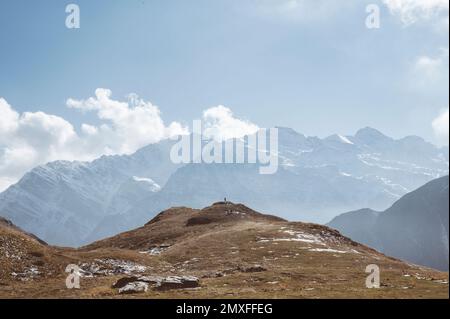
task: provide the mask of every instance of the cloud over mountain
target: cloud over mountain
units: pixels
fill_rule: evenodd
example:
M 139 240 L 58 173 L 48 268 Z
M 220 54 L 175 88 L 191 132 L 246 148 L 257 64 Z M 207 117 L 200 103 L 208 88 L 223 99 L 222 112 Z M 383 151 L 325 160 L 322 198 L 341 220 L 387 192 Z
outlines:
M 443 144 L 448 145 L 449 135 L 449 108 L 445 109 L 447 110 L 442 111 L 440 115 L 432 122 L 432 126 L 436 136 L 438 137 Z
M 136 94 L 131 94 L 126 102 L 115 100 L 111 98 L 112 92 L 107 89 L 98 88 L 95 92 L 95 97 L 91 97 L 85 100 L 67 99 L 67 105 L 68 107 L 88 112 L 96 112 L 97 116 L 103 123 L 98 126 L 94 126 L 87 124 L 82 124 L 82 133 L 91 141 L 95 141 L 93 146 L 97 149 L 101 149 L 102 153 L 111 154 L 129 154 L 148 144 L 154 143 L 166 138 L 181 134 L 186 133 L 186 129 L 178 122 L 172 122 L 167 127 L 161 117 L 161 113 L 158 107 L 141 99 Z
M 20 114 L 13 109 L 4 99 L 0 98 L 0 189 L 4 188 L 16 180 L 26 171 L 39 164 L 56 159 L 69 159 L 74 158 L 75 154 L 79 154 L 76 146 L 80 143 L 80 138 L 76 133 L 73 126 L 63 118 L 41 112 L 25 112 Z
M 167 125 L 163 122 L 160 109 L 151 103 L 142 99 L 135 94 L 129 94 L 127 101 L 119 101 L 112 98 L 112 92 L 108 89 L 99 88 L 95 92 L 95 96 L 84 99 L 69 98 L 66 103 L 68 107 L 86 113 L 94 111 L 100 123 L 95 125 L 84 123 L 78 130 L 68 121 L 61 117 L 41 112 L 25 112 L 21 114 L 15 110 L 5 99 L 0 98 L 0 192 L 17 181 L 23 174 L 36 166 L 55 160 L 92 160 L 103 155 L 130 154 L 145 146 L 177 135 L 189 133 L 189 129 L 178 122 L 173 122 Z M 259 127 L 249 121 L 236 118 L 231 110 L 223 105 L 207 109 L 203 113 L 204 135 L 219 140 L 242 136 L 254 133 Z
M 255 133 L 259 129 L 258 126 L 249 121 L 236 118 L 231 110 L 225 106 L 219 105 L 220 106 L 209 108 L 203 112 L 204 128 L 203 133 L 206 137 L 215 139 L 219 141 L 234 138 L 238 138 Z
M 66 106 L 88 112 L 95 111 L 101 124 L 97 126 L 83 124 L 79 133 L 71 123 L 60 117 L 42 112 L 25 112 L 20 114 L 11 107 L 5 99 L 0 98 L 0 191 L 19 179 L 25 172 L 38 165 L 55 160 L 91 160 L 102 155 L 123 154 L 129 154 L 144 146 L 178 134 L 186 133 L 186 129 L 176 122 L 166 125 L 162 119 L 159 108 L 141 99 L 135 95 L 130 95 L 127 102 L 118 101 L 111 99 L 111 91 L 106 89 L 97 89 L 94 97 L 83 100 L 68 99 Z

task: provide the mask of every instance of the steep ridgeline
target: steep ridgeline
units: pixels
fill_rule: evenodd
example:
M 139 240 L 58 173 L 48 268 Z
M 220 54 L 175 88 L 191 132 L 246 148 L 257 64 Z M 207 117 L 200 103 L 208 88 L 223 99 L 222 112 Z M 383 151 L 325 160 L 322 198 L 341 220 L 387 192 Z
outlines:
M 259 175 L 259 165 L 221 164 L 210 165 L 204 164 L 175 165 L 170 161 L 169 152 L 175 141 L 166 141 L 146 147 L 129 156 L 105 156 L 91 163 L 67 162 L 55 162 L 36 168 L 24 176 L 19 182 L 0 194 L 0 214 L 26 230 L 32 232 L 52 244 L 77 246 L 137 227 L 163 209 L 174 206 L 203 207 L 220 198 L 227 197 L 259 209 L 281 212 L 281 216 L 288 219 L 324 223 L 334 217 L 336 211 L 350 211 L 364 206 L 379 210 L 385 209 L 405 194 L 433 179 L 448 174 L 448 148 L 440 149 L 417 137 L 410 137 L 394 140 L 371 128 L 362 129 L 354 136 L 335 135 L 324 139 L 305 136 L 287 128 L 279 128 L 279 169 L 275 175 Z
M 389 255 L 418 264 L 448 271 L 449 267 L 449 177 L 447 176 L 435 180 L 401 198 L 392 207 L 381 213 L 375 212 L 367 209 L 344 214 L 333 219 L 328 225 L 340 231 L 354 240 L 368 245 Z
M 105 156 L 90 163 L 84 162 L 73 162 L 59 161 L 35 168 L 24 176 L 18 183 L 12 186 L 0 195 L 0 214 L 26 230 L 35 234 L 49 243 L 64 246 L 77 246 L 85 242 L 86 238 L 100 221 L 107 216 L 116 214 L 131 207 L 137 201 L 160 190 L 160 185 L 164 184 L 169 176 L 176 170 L 176 166 L 169 159 L 169 152 L 171 144 L 167 141 L 159 144 L 147 146 L 131 156 Z

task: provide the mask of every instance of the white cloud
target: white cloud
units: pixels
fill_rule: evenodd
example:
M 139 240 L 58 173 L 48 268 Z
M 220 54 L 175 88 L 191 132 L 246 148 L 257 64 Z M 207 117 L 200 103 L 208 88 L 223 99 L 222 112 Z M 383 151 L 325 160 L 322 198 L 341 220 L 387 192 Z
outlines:
M 447 21 L 447 25 L 448 27 L 449 0 L 382 0 L 387 6 L 392 14 L 399 16 L 403 24 L 407 26 L 423 20 L 434 20 L 441 22 Z
M 97 113 L 98 118 L 106 122 L 98 127 L 86 124 L 82 124 L 82 132 L 90 138 L 96 140 L 95 148 L 99 147 L 99 142 L 104 150 L 108 149 L 109 153 L 131 153 L 148 144 L 154 143 L 166 138 L 181 134 L 186 133 L 186 129 L 181 124 L 174 122 L 166 127 L 162 119 L 159 108 L 141 99 L 136 94 L 130 94 L 127 102 L 118 101 L 111 99 L 111 91 L 107 89 L 97 89 L 94 97 L 84 100 L 68 99 L 67 104 L 69 107 L 89 112 L 92 111 Z
M 129 154 L 146 145 L 181 134 L 187 134 L 189 130 L 176 121 L 165 126 L 158 107 L 141 99 L 135 94 L 128 95 L 128 101 L 118 101 L 111 98 L 111 91 L 106 89 L 96 89 L 95 96 L 84 100 L 68 99 L 66 106 L 84 112 L 95 112 L 100 122 L 98 125 L 82 124 L 78 133 L 71 123 L 60 117 L 42 112 L 25 112 L 20 114 L 11 107 L 4 98 L 0 98 L 0 192 L 22 177 L 24 173 L 38 165 L 57 160 L 92 160 L 102 155 Z M 254 132 L 259 128 L 248 121 L 235 118 L 231 110 L 222 106 L 207 109 L 203 114 L 205 134 L 218 139 L 226 139 L 234 137 L 240 137 Z
M 55 159 L 71 159 L 73 152 L 77 151 L 71 147 L 76 143 L 78 137 L 73 127 L 70 123 L 59 117 L 39 112 L 33 113 L 27 112 L 20 114 L 13 109 L 4 99 L 0 98 L 0 189 L 17 180 L 23 173 L 36 165 Z
M 253 10 L 260 16 L 267 17 L 279 17 L 291 21 L 303 23 L 319 22 L 323 24 L 329 20 L 342 14 L 352 8 L 356 8 L 362 2 L 358 0 L 257 0 L 251 2 Z M 443 29 L 448 31 L 448 26 L 449 0 L 379 0 L 379 3 L 385 4 L 393 16 L 397 16 L 406 27 L 420 21 L 425 21 L 430 22 L 439 30 Z M 377 3 L 377 1 L 372 2 Z
M 221 105 L 219 106 L 210 108 L 204 111 L 203 116 L 204 123 L 203 124 L 204 128 L 203 134 L 208 138 L 213 138 L 220 141 L 232 138 L 237 138 L 254 133 L 259 130 L 258 126 L 246 120 L 235 118 L 232 111 L 228 108 Z
M 427 77 L 427 79 L 436 79 L 440 75 L 444 73 L 448 73 L 448 68 L 449 52 L 448 48 L 441 48 L 438 55 L 432 56 L 426 56 L 428 55 L 419 56 L 415 62 L 414 68 L 416 72 L 418 72 Z
M 20 114 L 11 107 L 4 98 L 0 98 L 0 191 L 15 182 L 27 171 L 38 165 L 55 160 L 92 160 L 102 155 L 117 154 L 129 154 L 144 146 L 178 134 L 186 133 L 186 129 L 180 124 L 175 122 L 165 126 L 157 107 L 140 99 L 135 95 L 130 96 L 128 103 L 112 100 L 110 91 L 105 89 L 97 89 L 95 97 L 84 100 L 68 99 L 67 106 L 89 112 L 94 110 L 102 123 L 98 126 L 82 124 L 79 135 L 71 123 L 60 117 L 42 112 L 25 112 Z
M 448 109 L 442 111 L 440 115 L 432 122 L 432 126 L 435 134 L 436 136 L 443 145 L 448 145 L 449 141 L 449 108 L 446 108 Z
M 441 48 L 437 54 L 433 55 L 423 55 L 416 58 L 411 66 L 411 71 L 407 79 L 409 86 L 414 90 L 419 90 L 428 94 L 441 94 L 446 91 L 448 85 L 449 71 L 448 67 L 449 65 L 449 57 L 448 48 Z
M 435 74 L 439 70 L 442 65 L 443 62 L 441 58 L 439 57 L 436 58 L 428 56 L 420 56 L 417 60 L 415 64 L 416 71 L 420 71 L 425 73 L 431 76 Z

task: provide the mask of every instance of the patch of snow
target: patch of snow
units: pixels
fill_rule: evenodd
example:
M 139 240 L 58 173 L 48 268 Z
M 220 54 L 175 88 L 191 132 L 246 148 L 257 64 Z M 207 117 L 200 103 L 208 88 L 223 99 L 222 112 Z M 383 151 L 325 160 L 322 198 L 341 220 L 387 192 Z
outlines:
M 338 135 L 338 137 L 340 140 L 342 142 L 346 144 L 350 144 L 353 145 L 355 144 L 346 137 L 342 135 Z
M 149 178 L 133 176 L 133 180 L 137 182 L 140 182 L 149 184 L 151 186 L 151 190 L 154 192 L 157 192 L 161 190 L 161 186 L 151 179 Z
M 24 271 L 20 273 L 14 272 L 11 273 L 11 276 L 22 281 L 28 281 L 33 279 L 39 276 L 40 274 L 40 272 L 37 267 L 33 266 L 31 266 Z
M 152 248 L 148 251 L 142 251 L 139 253 L 144 254 L 148 254 L 152 256 L 156 256 L 161 254 L 164 250 L 160 248 L 156 247 L 154 248 Z
M 231 214 L 238 215 L 246 215 L 246 213 L 242 213 L 238 211 L 232 211 Z
M 274 239 L 274 241 L 292 241 L 308 243 L 313 244 L 324 245 L 323 239 L 318 236 L 309 234 L 307 234 L 302 232 L 290 230 L 283 230 L 282 232 L 287 234 L 293 236 L 293 238 L 282 238 Z
M 146 251 L 140 251 L 141 254 L 148 254 L 152 256 L 156 256 L 159 255 L 165 251 L 171 246 L 167 244 L 163 244 L 158 246 L 152 247 Z
M 80 265 L 81 271 L 83 277 L 106 276 L 121 274 L 133 275 L 133 274 L 146 272 L 147 268 L 146 266 L 140 265 L 130 261 L 111 259 L 95 259 L 95 261 L 91 263 L 84 263 Z

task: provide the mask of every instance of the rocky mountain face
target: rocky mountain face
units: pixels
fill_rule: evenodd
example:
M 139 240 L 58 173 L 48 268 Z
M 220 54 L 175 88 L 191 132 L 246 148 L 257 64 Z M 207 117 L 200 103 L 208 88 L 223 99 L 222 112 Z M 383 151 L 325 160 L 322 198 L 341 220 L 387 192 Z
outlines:
M 169 160 L 170 142 L 166 141 L 159 144 L 147 146 L 131 156 L 104 156 L 92 162 L 75 162 L 59 161 L 35 168 L 24 176 L 18 183 L 10 187 L 0 195 L 0 214 L 26 230 L 36 234 L 50 243 L 65 246 L 76 246 L 84 242 L 86 238 L 100 221 L 107 216 L 116 214 L 131 207 L 136 201 L 160 190 L 159 184 L 164 184 L 170 175 L 176 170 L 176 166 Z
M 330 222 L 328 226 L 335 228 L 356 241 L 366 244 L 389 255 L 414 263 L 442 270 L 448 271 L 449 267 L 449 177 L 447 176 L 435 180 L 404 196 L 391 207 L 385 211 L 380 213 L 368 209 L 344 214 L 337 217 Z
M 345 237 L 335 230 L 321 225 L 297 222 L 288 222 L 279 217 L 260 213 L 244 205 L 227 202 L 219 202 L 202 209 L 176 207 L 162 211 L 141 227 L 91 244 L 77 249 L 45 246 L 27 237 L 21 237 L 32 245 L 21 244 L 20 259 L 16 258 L 13 242 L 19 235 L 0 225 L 0 265 L 8 264 L 10 268 L 0 268 L 0 298 L 121 298 L 125 296 L 145 298 L 326 298 L 448 298 L 448 273 L 441 272 L 409 264 L 389 257 Z M 381 280 L 379 289 L 368 289 L 366 285 L 367 265 L 379 266 Z M 68 275 L 65 268 L 69 265 L 76 266 L 80 281 L 80 289 L 66 289 L 65 283 Z
M 259 175 L 259 164 L 199 164 L 177 165 L 172 163 L 169 157 L 171 147 L 175 142 L 170 140 L 146 147 L 131 155 L 123 156 L 105 156 L 89 163 L 59 161 L 35 168 L 24 176 L 19 182 L 0 194 L 0 214 L 26 230 L 32 232 L 49 243 L 68 246 L 78 246 L 139 226 L 166 207 L 177 206 L 201 207 L 225 197 L 241 202 L 261 210 L 279 212 L 287 219 L 323 223 L 335 216 L 336 212 L 353 210 L 363 207 L 370 207 L 376 210 L 383 210 L 407 193 L 433 179 L 448 174 L 448 149 L 440 149 L 417 137 L 409 137 L 398 140 L 390 138 L 371 128 L 362 129 L 353 136 L 334 135 L 324 139 L 304 136 L 288 128 L 279 128 L 279 150 L 278 155 L 280 166 L 275 175 Z

